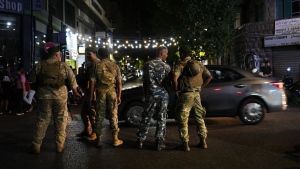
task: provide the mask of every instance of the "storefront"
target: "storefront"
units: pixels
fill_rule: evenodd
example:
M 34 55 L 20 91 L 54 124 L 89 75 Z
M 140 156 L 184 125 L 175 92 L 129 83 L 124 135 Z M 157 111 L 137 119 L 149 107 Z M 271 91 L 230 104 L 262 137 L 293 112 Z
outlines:
M 268 36 L 264 37 L 264 46 L 271 49 L 272 53 L 272 61 L 273 75 L 276 77 L 282 77 L 286 72 L 288 67 L 290 67 L 292 75 L 294 81 L 298 81 L 300 76 L 300 64 L 299 60 L 300 56 L 300 28 L 299 30 L 300 22 L 300 18 L 289 19 L 279 20 L 275 21 L 275 31 L 274 36 Z
M 0 1 L 0 65 L 1 67 L 10 66 L 12 72 L 15 72 L 19 63 L 20 59 L 22 55 L 22 47 L 21 49 L 22 43 L 21 28 L 22 22 L 21 20 L 23 12 L 23 1 L 21 0 L 11 0 L 9 1 Z
M 294 80 L 295 81 L 299 81 L 300 73 L 300 46 L 297 46 L 293 45 L 295 46 L 288 46 L 273 48 L 273 59 L 272 57 L 273 63 L 273 72 L 274 76 L 278 77 L 282 77 L 287 71 L 287 68 L 290 67 L 291 69 L 291 76 Z

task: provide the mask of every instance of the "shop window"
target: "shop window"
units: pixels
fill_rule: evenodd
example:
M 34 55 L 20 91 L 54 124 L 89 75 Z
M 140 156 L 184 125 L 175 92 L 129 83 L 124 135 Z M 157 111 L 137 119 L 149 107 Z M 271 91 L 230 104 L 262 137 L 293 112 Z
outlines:
M 68 2 L 66 0 L 65 5 L 65 23 L 74 28 L 75 28 L 76 23 L 74 22 L 76 22 L 75 15 L 75 7 Z
M 300 15 L 300 0 L 276 0 L 276 19 L 290 18 L 295 17 L 299 17 Z
M 0 14 L 0 65 L 4 65 L 8 64 L 13 65 L 20 56 L 21 45 L 20 44 L 20 20 L 19 16 L 4 14 Z
M 61 20 L 63 20 L 63 1 L 61 0 L 51 0 L 52 6 L 52 15 Z
M 299 16 L 300 14 L 300 0 L 294 0 L 292 3 L 292 16 Z
M 264 8 L 264 2 L 260 1 L 259 0 L 258 4 L 255 5 L 255 22 L 259 22 L 263 21 L 264 17 L 264 10 L 263 12 Z

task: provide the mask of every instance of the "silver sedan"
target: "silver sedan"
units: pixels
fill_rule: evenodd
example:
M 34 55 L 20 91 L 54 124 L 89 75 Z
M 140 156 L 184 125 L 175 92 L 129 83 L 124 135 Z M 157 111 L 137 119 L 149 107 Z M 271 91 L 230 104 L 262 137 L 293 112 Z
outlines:
M 209 69 L 213 78 L 211 82 L 201 91 L 201 99 L 202 105 L 206 108 L 207 112 L 206 117 L 222 117 L 239 116 L 242 121 L 247 124 L 257 124 L 262 121 L 266 113 L 274 112 L 284 110 L 287 108 L 286 96 L 283 87 L 283 83 L 278 78 L 265 78 L 234 66 L 214 65 L 209 65 L 205 66 Z M 142 86 L 129 89 L 124 89 L 122 92 L 122 103 L 119 107 L 119 119 L 125 119 L 128 124 L 134 126 L 138 125 L 142 117 L 144 102 L 144 97 L 142 91 Z M 169 105 L 168 118 L 175 118 L 176 97 L 171 85 L 168 89 L 170 101 Z M 155 116 L 153 121 L 155 123 Z

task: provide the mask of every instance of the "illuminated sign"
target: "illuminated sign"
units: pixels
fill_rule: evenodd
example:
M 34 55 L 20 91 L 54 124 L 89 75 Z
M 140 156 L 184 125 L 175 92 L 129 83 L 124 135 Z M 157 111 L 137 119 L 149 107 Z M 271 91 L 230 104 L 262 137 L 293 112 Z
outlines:
M 81 54 L 85 54 L 85 47 L 81 46 L 79 47 L 78 48 L 78 53 Z

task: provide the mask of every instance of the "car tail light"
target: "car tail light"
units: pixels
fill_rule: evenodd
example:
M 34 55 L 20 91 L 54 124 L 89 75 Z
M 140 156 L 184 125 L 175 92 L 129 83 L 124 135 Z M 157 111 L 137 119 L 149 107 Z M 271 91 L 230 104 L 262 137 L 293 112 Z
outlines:
M 272 82 L 269 84 L 271 84 L 279 88 L 279 89 L 283 89 L 283 83 L 281 82 Z

